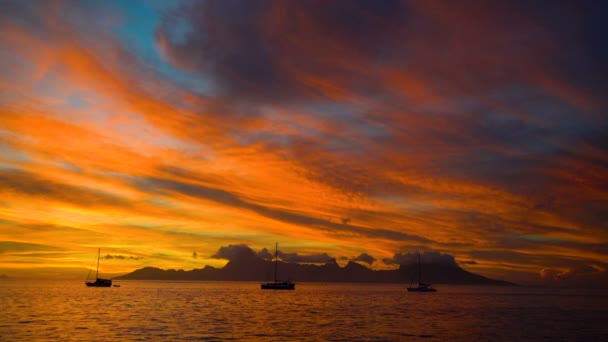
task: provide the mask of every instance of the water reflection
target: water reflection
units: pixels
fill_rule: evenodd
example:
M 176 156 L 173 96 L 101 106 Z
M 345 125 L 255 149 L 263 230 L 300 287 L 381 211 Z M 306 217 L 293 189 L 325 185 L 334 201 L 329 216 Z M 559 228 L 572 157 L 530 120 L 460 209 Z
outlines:
M 347 340 L 401 340 L 421 337 L 427 340 L 456 340 L 541 338 L 594 339 L 608 336 L 608 331 L 601 317 L 608 316 L 608 297 L 599 292 L 570 292 L 566 290 L 538 291 L 534 289 L 442 286 L 442 291 L 431 294 L 407 292 L 403 285 L 319 284 L 303 284 L 295 291 L 259 291 L 259 283 L 140 282 L 125 280 L 120 288 L 95 289 L 83 287 L 81 283 L 32 283 L 4 282 L 0 284 L 0 305 L 5 311 L 0 317 L 0 340 L 11 341 L 38 339 L 103 340 L 163 339 L 172 340 L 200 339 Z

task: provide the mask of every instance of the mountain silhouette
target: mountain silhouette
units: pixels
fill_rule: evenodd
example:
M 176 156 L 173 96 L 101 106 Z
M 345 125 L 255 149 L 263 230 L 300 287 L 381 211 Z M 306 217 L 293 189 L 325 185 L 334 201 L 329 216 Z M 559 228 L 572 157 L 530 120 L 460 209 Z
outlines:
M 293 281 L 304 282 L 368 283 L 409 283 L 417 280 L 418 264 L 401 265 L 397 270 L 373 270 L 361 264 L 351 261 L 343 267 L 339 266 L 335 261 L 320 265 L 310 264 L 287 263 L 279 261 L 278 266 L 278 276 L 279 280 L 289 279 Z M 267 281 L 273 279 L 274 271 L 274 262 L 255 257 L 237 257 L 230 261 L 222 268 L 207 266 L 201 269 L 194 269 L 189 271 L 172 269 L 166 270 L 153 267 L 145 267 L 116 278 L 126 280 L 179 280 L 212 281 Z M 454 264 L 438 264 L 431 263 L 423 265 L 423 281 L 435 284 L 503 285 L 516 285 L 510 282 L 491 279 L 465 270 Z

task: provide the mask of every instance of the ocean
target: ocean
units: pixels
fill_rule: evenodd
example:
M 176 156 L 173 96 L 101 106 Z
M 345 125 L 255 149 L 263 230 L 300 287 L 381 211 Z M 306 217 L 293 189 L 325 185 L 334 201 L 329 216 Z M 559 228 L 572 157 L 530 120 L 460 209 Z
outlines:
M 602 290 L 549 289 L 519 287 L 457 286 L 437 285 L 437 293 L 415 293 L 406 291 L 406 285 L 392 284 L 331 284 L 299 283 L 294 291 L 260 290 L 259 283 L 241 282 L 194 282 L 120 281 L 121 287 L 103 288 L 88 288 L 81 282 L 44 282 L 0 281 L 0 341 L 158 341 L 201 341 L 254 340 L 269 341 L 477 341 L 523 340 L 608 341 L 608 293 Z

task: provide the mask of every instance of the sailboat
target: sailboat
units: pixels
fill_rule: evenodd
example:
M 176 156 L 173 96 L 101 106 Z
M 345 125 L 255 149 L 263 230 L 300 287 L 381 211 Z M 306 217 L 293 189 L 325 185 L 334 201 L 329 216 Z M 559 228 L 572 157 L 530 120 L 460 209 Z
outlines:
M 421 282 L 422 277 L 421 274 L 421 260 L 420 253 L 418 253 L 418 283 L 418 287 L 413 287 L 410 283 L 410 287 L 406 289 L 410 292 L 434 292 L 438 291 L 436 289 L 431 287 L 431 284 L 428 284 Z
M 94 281 L 85 281 L 86 286 L 89 287 L 111 287 L 112 285 L 112 280 L 110 279 L 103 279 L 98 277 L 99 272 L 100 247 L 98 251 L 98 256 L 96 274 L 96 280 Z
M 274 282 L 270 283 L 265 283 L 261 284 L 261 289 L 284 290 L 295 290 L 295 283 L 288 280 L 286 281 L 277 281 L 278 258 L 278 243 L 276 243 L 275 247 Z

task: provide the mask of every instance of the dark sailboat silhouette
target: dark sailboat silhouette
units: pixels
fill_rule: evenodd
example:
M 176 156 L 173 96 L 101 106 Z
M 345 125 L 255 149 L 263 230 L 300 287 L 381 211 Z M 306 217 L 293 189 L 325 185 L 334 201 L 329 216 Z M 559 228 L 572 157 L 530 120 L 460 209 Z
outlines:
M 274 282 L 270 283 L 265 283 L 261 284 L 261 289 L 284 290 L 295 290 L 295 283 L 288 280 L 286 281 L 277 281 L 278 258 L 278 243 L 276 243 L 275 248 L 274 278 Z
M 438 291 L 436 289 L 431 287 L 431 284 L 426 284 L 421 281 L 422 277 L 421 268 L 421 257 L 419 252 L 418 255 L 418 286 L 413 288 L 412 284 L 406 289 L 410 292 L 434 292 Z
M 94 281 L 85 281 L 86 286 L 89 287 L 111 287 L 112 285 L 112 280 L 110 279 L 103 279 L 98 277 L 99 271 L 100 247 L 98 253 L 97 265 L 96 274 L 96 280 Z

